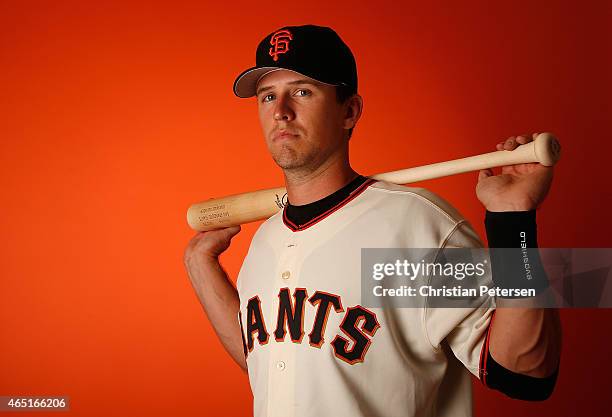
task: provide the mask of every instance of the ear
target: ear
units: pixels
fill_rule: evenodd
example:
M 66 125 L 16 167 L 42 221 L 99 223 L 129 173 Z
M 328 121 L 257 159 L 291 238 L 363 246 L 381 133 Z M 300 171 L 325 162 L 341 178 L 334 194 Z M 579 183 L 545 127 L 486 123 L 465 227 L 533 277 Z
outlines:
M 349 98 L 345 104 L 345 116 L 343 122 L 343 129 L 349 129 L 354 128 L 358 121 L 361 116 L 363 107 L 363 99 L 359 94 L 355 94 Z

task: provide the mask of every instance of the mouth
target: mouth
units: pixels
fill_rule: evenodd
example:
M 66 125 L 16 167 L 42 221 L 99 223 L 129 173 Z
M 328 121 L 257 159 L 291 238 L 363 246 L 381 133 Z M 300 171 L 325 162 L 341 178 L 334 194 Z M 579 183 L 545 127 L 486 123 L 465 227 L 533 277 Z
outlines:
M 292 139 L 297 137 L 297 134 L 284 130 L 280 130 L 273 135 L 273 140 L 285 140 Z

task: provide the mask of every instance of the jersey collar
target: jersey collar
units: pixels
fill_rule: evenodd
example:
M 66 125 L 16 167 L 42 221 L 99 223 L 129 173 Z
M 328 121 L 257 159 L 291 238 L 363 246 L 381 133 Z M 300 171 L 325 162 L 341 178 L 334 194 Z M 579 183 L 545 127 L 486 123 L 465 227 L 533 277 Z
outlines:
M 295 232 L 304 230 L 321 221 L 351 201 L 359 195 L 370 185 L 377 181 L 360 175 L 342 188 L 318 201 L 300 206 L 294 206 L 289 203 L 283 210 L 283 222 L 289 229 Z

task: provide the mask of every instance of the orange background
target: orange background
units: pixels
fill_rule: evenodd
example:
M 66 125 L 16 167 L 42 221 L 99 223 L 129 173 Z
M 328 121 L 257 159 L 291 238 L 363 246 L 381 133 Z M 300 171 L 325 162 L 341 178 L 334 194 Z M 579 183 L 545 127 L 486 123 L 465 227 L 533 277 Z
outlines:
M 0 395 L 70 395 L 73 415 L 138 415 L 155 416 L 250 415 L 252 400 L 247 378 L 223 351 L 193 291 L 182 265 L 183 250 L 193 233 L 186 225 L 185 212 L 190 204 L 203 199 L 283 184 L 281 174 L 267 154 L 252 100 L 239 100 L 230 93 L 235 75 L 253 64 L 256 44 L 268 33 L 282 25 L 312 23 L 334 27 L 356 54 L 365 112 L 351 140 L 353 167 L 368 174 L 492 151 L 497 141 L 524 132 L 553 131 L 562 141 L 563 153 L 551 193 L 538 215 L 541 247 L 610 247 L 609 137 L 612 55 L 610 46 L 612 14 L 607 2 L 450 2 L 444 5 L 386 1 L 368 2 L 165 2 L 3 1 L 0 7 L 0 67 L 1 169 Z M 515 401 L 475 384 L 476 416 L 603 415 L 611 367 L 609 351 L 611 310 L 562 311 L 565 334 L 563 361 L 556 391 L 548 402 L 535 404 Z M 458 207 L 484 237 L 483 210 L 474 193 L 476 173 L 419 183 L 437 192 Z M 222 261 L 234 280 L 257 224 L 245 226 Z

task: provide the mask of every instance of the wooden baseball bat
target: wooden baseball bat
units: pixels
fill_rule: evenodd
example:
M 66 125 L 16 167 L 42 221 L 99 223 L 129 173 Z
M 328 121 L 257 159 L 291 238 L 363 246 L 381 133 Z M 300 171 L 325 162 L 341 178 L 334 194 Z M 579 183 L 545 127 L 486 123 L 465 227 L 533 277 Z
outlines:
M 537 162 L 546 166 L 552 166 L 557 162 L 560 156 L 560 146 L 556 138 L 550 133 L 540 133 L 533 142 L 519 146 L 512 151 L 503 150 L 427 165 L 373 175 L 371 178 L 397 184 L 404 184 L 489 168 L 525 163 Z M 190 227 L 197 231 L 204 231 L 233 226 L 268 218 L 284 207 L 288 201 L 285 187 L 280 187 L 233 195 L 221 198 L 214 198 L 191 205 L 187 212 L 187 221 Z

